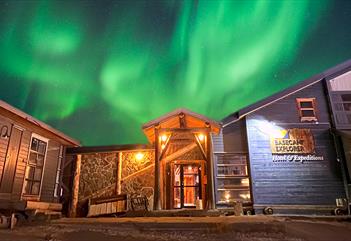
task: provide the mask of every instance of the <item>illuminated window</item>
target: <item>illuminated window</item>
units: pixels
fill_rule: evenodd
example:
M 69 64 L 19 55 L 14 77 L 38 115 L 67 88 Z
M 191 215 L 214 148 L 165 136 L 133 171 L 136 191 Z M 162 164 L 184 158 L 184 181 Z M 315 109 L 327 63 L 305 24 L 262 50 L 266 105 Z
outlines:
M 300 117 L 300 119 L 302 122 L 309 121 L 317 121 L 316 112 L 316 102 L 315 98 L 297 98 L 296 101 L 297 101 L 297 105 Z
M 29 159 L 27 164 L 25 177 L 24 188 L 24 195 L 39 195 L 40 191 L 40 189 L 43 173 L 43 169 L 46 156 L 47 142 L 36 137 L 32 137 L 31 144 L 29 152 Z
M 251 199 L 250 194 L 250 184 L 247 166 L 247 155 L 240 153 L 218 153 L 215 155 L 216 169 L 216 178 L 217 204 L 228 205 L 236 201 L 246 202 L 250 202 Z

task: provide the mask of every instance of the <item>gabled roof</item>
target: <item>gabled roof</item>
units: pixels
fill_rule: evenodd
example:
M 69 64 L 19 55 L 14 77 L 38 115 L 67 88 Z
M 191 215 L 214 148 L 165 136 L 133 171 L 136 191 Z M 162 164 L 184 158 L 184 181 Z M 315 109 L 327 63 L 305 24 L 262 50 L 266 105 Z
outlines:
M 142 127 L 143 130 L 149 141 L 152 143 L 154 142 L 154 127 L 158 125 L 162 128 L 181 128 L 181 124 L 180 122 L 179 115 L 184 114 L 185 123 L 187 128 L 201 128 L 205 127 L 209 125 L 211 128 L 211 132 L 218 133 L 221 127 L 220 123 L 200 114 L 196 113 L 184 108 L 179 108 L 160 117 L 146 123 Z
M 80 145 L 79 141 L 76 140 L 55 129 L 47 124 L 35 118 L 16 108 L 1 100 L 0 101 L 0 108 L 4 109 L 4 110 L 13 114 L 36 126 L 40 127 L 50 132 L 56 136 L 75 146 L 79 146 Z
M 224 127 L 240 119 L 249 114 L 278 101 L 303 89 L 308 87 L 321 81 L 324 79 L 330 79 L 342 74 L 351 70 L 351 59 L 346 61 L 323 72 L 319 74 L 313 76 L 291 87 L 270 96 L 264 99 L 237 111 L 224 118 L 222 121 L 223 127 Z

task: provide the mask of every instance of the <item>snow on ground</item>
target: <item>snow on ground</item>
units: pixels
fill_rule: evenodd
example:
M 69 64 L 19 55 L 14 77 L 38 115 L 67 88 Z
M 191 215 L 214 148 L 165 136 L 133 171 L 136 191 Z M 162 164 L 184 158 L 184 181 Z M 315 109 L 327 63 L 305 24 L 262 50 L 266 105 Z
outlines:
M 320 218 L 293 218 L 258 216 L 252 216 L 248 217 L 162 217 L 126 218 L 87 218 L 63 219 L 52 221 L 48 223 L 38 223 L 17 227 L 13 230 L 0 230 L 0 241 L 37 241 L 41 240 L 72 241 L 110 241 L 114 240 L 129 241 L 167 241 L 201 241 L 268 241 L 344 241 L 351 240 L 351 224 L 350 219 Z

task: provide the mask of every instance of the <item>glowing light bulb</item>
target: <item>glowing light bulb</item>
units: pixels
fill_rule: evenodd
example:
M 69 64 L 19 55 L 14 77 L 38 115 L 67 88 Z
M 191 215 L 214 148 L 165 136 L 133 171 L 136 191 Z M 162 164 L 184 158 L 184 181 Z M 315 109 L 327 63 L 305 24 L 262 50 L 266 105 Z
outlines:
M 203 141 L 205 137 L 203 134 L 199 134 L 198 137 L 200 141 Z
M 230 194 L 228 192 L 225 196 L 226 201 L 229 201 L 230 197 Z
M 161 147 L 161 149 L 164 149 L 165 148 L 165 144 L 162 144 Z
M 166 135 L 162 135 L 161 138 L 161 139 L 164 143 L 167 139 L 167 136 Z
M 143 153 L 138 152 L 135 157 L 137 157 L 135 158 L 139 161 L 143 159 L 144 155 Z

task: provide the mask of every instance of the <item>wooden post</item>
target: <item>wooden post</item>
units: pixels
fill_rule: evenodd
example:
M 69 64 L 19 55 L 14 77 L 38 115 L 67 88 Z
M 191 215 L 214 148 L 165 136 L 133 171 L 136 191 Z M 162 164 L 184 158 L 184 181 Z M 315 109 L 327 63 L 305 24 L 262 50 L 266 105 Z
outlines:
M 154 197 L 154 210 L 161 210 L 160 188 L 160 172 L 159 153 L 159 128 L 157 125 L 155 128 L 155 178 Z
M 73 190 L 72 194 L 72 198 L 70 208 L 69 216 L 72 217 L 76 217 L 76 213 L 78 204 L 79 186 L 80 175 L 81 169 L 81 156 L 79 153 L 77 156 L 74 175 L 73 181 L 73 185 L 72 190 Z
M 212 157 L 211 146 L 211 137 L 210 132 L 209 130 L 206 134 L 206 146 L 207 166 L 207 195 L 208 193 L 207 202 L 207 209 L 215 209 L 214 190 L 214 169 Z
M 122 172 L 122 152 L 118 152 L 117 169 L 117 178 L 116 191 L 118 195 L 121 194 L 122 186 L 121 188 Z

